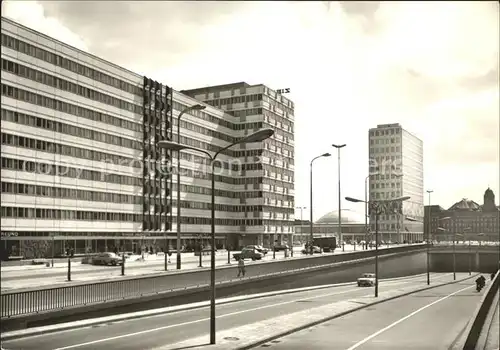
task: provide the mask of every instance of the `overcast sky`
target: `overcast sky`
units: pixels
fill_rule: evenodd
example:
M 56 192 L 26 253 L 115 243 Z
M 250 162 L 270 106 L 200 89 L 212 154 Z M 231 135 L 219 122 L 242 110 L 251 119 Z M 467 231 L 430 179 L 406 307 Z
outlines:
M 490 185 L 499 201 L 499 8 L 497 2 L 303 2 L 142 2 L 68 1 L 44 2 L 3 1 L 2 15 L 141 74 L 148 75 L 178 90 L 197 87 L 243 81 L 252 84 L 262 83 L 274 89 L 291 88 L 289 96 L 295 103 L 296 205 L 309 206 L 309 163 L 311 158 L 324 152 L 333 152 L 331 143 L 348 143 L 342 152 L 342 196 L 363 197 L 368 164 L 368 129 L 382 123 L 399 123 L 424 141 L 425 189 L 433 189 L 432 202 L 447 207 L 465 197 L 481 203 L 485 189 Z M 336 157 L 315 162 L 315 219 L 327 212 L 337 209 L 337 172 Z M 343 207 L 362 212 L 362 206 L 343 201 Z

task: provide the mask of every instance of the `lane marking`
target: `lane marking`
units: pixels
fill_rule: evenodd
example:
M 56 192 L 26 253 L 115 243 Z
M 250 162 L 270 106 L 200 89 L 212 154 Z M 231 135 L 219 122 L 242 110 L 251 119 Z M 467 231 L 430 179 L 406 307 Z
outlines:
M 447 299 L 452 296 L 471 288 L 475 285 L 471 285 L 449 294 L 435 301 L 420 308 L 406 316 L 385 327 L 365 338 L 360 341 L 347 349 L 348 350 L 353 350 L 364 344 L 370 340 L 376 337 L 382 333 L 392 328 L 402 322 L 417 314 L 426 309 L 438 303 Z
M 197 320 L 175 324 L 146 330 L 137 332 L 124 334 L 108 338 L 101 339 L 88 342 L 61 347 L 53 350 L 63 350 L 72 349 L 119 339 L 145 334 L 168 329 L 181 326 L 184 326 L 201 322 L 210 320 L 210 318 L 205 318 Z M 332 293 L 309 297 L 296 299 L 295 300 L 278 303 L 270 305 L 263 306 L 255 308 L 242 310 L 217 316 L 216 317 L 217 319 L 236 315 L 241 314 L 248 312 L 260 310 L 267 308 L 279 306 L 294 303 L 299 300 L 308 300 L 337 295 L 346 294 L 355 291 L 360 291 L 359 287 L 353 289 L 347 290 L 342 292 Z M 400 282 L 398 283 L 394 283 L 393 285 L 403 284 L 406 282 Z M 373 293 L 361 296 L 362 297 L 371 296 Z

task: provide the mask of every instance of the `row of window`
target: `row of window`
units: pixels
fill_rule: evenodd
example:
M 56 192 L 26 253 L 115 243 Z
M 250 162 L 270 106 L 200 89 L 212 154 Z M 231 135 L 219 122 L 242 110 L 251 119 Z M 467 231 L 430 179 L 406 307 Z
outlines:
M 90 191 L 68 188 L 55 187 L 6 182 L 2 182 L 1 187 L 2 193 L 6 193 L 37 196 L 43 197 L 60 198 L 72 199 L 88 201 L 133 204 L 142 204 L 142 196 L 136 196 L 104 192 Z
M 57 154 L 95 161 L 98 161 L 115 164 L 119 164 L 125 166 L 130 166 L 140 168 L 141 166 L 140 162 L 132 158 L 124 157 L 112 154 L 76 147 L 58 144 L 49 141 L 37 140 L 25 137 L 3 133 L 1 135 L 1 141 L 2 145 L 7 145 L 17 147 L 21 147 L 38 151 Z
M 374 130 L 370 131 L 370 136 L 379 136 L 392 135 L 399 134 L 401 129 L 399 128 L 389 128 L 385 129 L 379 130 Z
M 131 214 L 103 212 L 79 211 L 53 209 L 31 208 L 7 207 L 1 207 L 1 218 L 8 218 L 40 219 L 57 220 L 70 220 L 93 221 L 110 221 L 133 222 L 142 222 L 142 214 Z M 262 226 L 263 219 L 238 219 L 216 218 L 215 225 L 232 226 Z M 183 216 L 181 219 L 181 224 L 200 225 L 211 225 L 211 218 L 205 217 L 189 217 Z M 176 221 L 176 217 L 173 217 L 174 221 Z
M 219 197 L 234 198 L 262 198 L 262 191 L 239 191 L 239 192 L 227 190 L 223 190 L 215 189 L 215 196 Z M 187 185 L 181 184 L 180 191 L 186 193 L 190 193 L 204 195 L 211 195 L 211 188 L 191 185 Z M 173 182 L 172 187 L 172 191 L 176 192 L 177 188 L 177 184 Z
M 38 219 L 74 220 L 93 221 L 109 221 L 132 222 L 142 222 L 142 214 L 135 214 L 107 212 L 96 212 L 88 211 L 68 210 L 33 208 L 7 207 L 1 207 L 1 218 L 15 218 Z
M 83 138 L 114 145 L 138 150 L 142 149 L 142 142 L 137 141 L 88 129 L 42 118 L 5 109 L 1 109 L 1 119 L 7 121 L 29 126 L 53 131 L 81 138 Z
M 127 92 L 140 96 L 142 96 L 142 86 L 133 85 L 129 83 L 111 76 L 107 74 L 81 64 L 51 52 L 45 50 L 20 40 L 4 34 L 2 34 L 1 37 L 2 46 L 10 48 L 14 50 L 39 59 L 67 70 L 87 77 L 94 80 Z
M 2 83 L 2 96 L 8 97 L 50 109 L 95 121 L 105 123 L 117 127 L 139 132 L 142 132 L 142 124 L 133 122 L 79 106 L 75 105 L 52 98 L 7 85 Z
M 100 92 L 58 77 L 31 68 L 8 60 L 2 59 L 2 70 L 6 71 L 21 77 L 64 91 L 72 93 L 76 95 L 121 109 L 142 115 L 143 111 L 143 107 L 129 102 Z
M 7 158 L 1 157 L 1 168 L 8 170 L 22 171 L 53 176 L 59 176 L 94 181 L 101 181 L 111 183 L 133 186 L 142 186 L 142 179 L 138 177 L 134 177 L 114 174 L 64 166 Z M 216 181 L 231 184 L 259 184 L 266 180 L 261 177 L 246 178 L 244 177 L 237 177 L 233 178 L 220 175 L 216 175 Z M 181 168 L 182 174 L 196 178 L 210 180 L 210 174 L 205 172 Z
M 110 183 L 132 186 L 142 186 L 142 179 L 138 177 L 134 177 L 114 174 L 64 166 L 48 164 L 2 157 L 1 160 L 1 168 L 8 170 L 21 171 L 52 176 L 57 176 L 94 181 L 100 181 Z
M 391 146 L 393 147 L 372 148 L 369 149 L 370 154 L 384 153 L 395 152 L 400 152 L 401 150 L 400 146 L 395 146 L 397 147 Z
M 231 130 L 235 130 L 235 124 L 228 120 L 214 116 L 201 110 L 191 110 L 185 113 L 191 115 L 200 119 L 217 125 L 225 127 Z M 186 110 L 190 106 L 174 101 L 173 104 L 173 109 L 180 111 Z
M 214 145 L 208 142 L 199 141 L 199 139 L 194 139 L 189 137 L 181 136 L 180 139 L 180 143 L 186 145 L 207 150 L 211 152 L 216 152 L 222 148 L 222 147 Z M 262 153 L 262 149 L 246 150 L 234 150 L 228 149 L 220 153 L 229 156 L 233 158 L 246 157 L 251 157 L 260 156 Z M 178 142 L 177 134 L 173 134 L 173 142 Z M 225 169 L 229 169 L 225 166 L 224 167 Z M 219 161 L 215 162 L 219 164 Z M 235 168 L 236 171 L 239 168 Z
M 272 98 L 268 95 L 264 94 L 263 99 L 263 101 L 269 103 L 270 107 L 275 112 L 277 107 L 278 108 L 284 112 L 284 118 L 280 117 L 280 122 L 288 127 L 293 125 L 293 122 L 289 120 L 289 116 L 293 116 L 294 112 L 294 107 L 288 106 L 280 101 L 276 100 Z M 292 104 L 290 100 L 290 104 Z
M 294 152 L 294 148 L 293 146 L 286 143 L 275 138 L 270 139 L 266 140 L 266 147 L 271 150 L 278 152 L 280 148 L 286 151 L 287 151 L 290 157 L 294 157 L 293 152 Z M 263 125 L 265 128 L 269 128 L 276 129 L 276 128 L 265 122 L 264 121 Z
M 220 219 L 216 218 L 215 221 L 215 225 L 228 226 L 262 226 L 263 219 L 223 219 L 225 218 Z M 211 218 L 205 217 L 189 217 L 181 216 L 181 224 L 194 225 L 207 225 L 205 226 L 211 225 Z M 175 224 L 177 221 L 177 217 L 173 216 L 172 220 Z
M 235 205 L 219 204 L 215 204 L 215 210 L 218 211 L 232 212 L 237 213 L 242 212 L 262 212 L 262 205 Z M 211 207 L 211 203 L 204 202 L 190 201 L 181 201 L 181 208 L 189 209 L 206 210 L 210 210 L 212 206 Z M 174 206 L 176 206 L 176 201 L 174 201 Z
M 294 173 L 293 171 L 281 168 L 267 164 L 264 164 L 263 167 L 266 171 L 271 172 L 277 174 L 281 174 L 282 176 L 286 176 L 291 183 L 292 181 L 293 183 Z M 261 165 L 260 162 L 259 165 Z
M 293 227 L 294 225 L 294 221 L 290 220 L 291 221 L 285 220 L 271 220 L 265 219 L 267 220 L 263 220 L 263 225 L 266 226 L 274 226 L 289 227 Z
M 263 109 L 261 108 L 246 108 L 248 109 L 236 110 L 229 110 L 225 112 L 237 118 L 243 119 L 249 116 L 261 115 L 263 113 Z M 239 125 L 243 125 L 241 124 L 235 123 L 234 125 L 234 129 L 239 130 L 243 130 L 243 128 Z
M 231 177 L 220 175 L 215 175 L 215 181 L 217 182 L 230 184 L 235 185 L 243 185 L 262 184 L 265 180 L 261 177 Z M 211 174 L 207 172 L 181 168 L 181 175 L 182 175 L 199 179 L 207 180 L 211 180 Z
M 6 193 L 44 197 L 75 199 L 80 200 L 132 204 L 143 204 L 143 197 L 105 192 L 87 191 L 69 188 L 54 187 L 6 182 L 2 182 L 1 187 L 2 193 Z M 262 205 L 236 205 L 216 204 L 216 211 L 237 212 L 262 212 Z M 207 210 L 211 210 L 211 204 L 204 202 L 181 201 L 181 208 Z M 174 204 L 178 203 L 175 200 Z

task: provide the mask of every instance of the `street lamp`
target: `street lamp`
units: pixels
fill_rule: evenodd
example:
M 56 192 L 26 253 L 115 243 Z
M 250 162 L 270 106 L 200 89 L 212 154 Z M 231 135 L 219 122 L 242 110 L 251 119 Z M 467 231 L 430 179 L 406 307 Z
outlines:
M 400 206 L 398 205 L 396 214 L 397 222 L 396 229 L 398 243 L 400 241 L 400 237 L 399 239 L 400 233 L 400 223 L 401 219 L 400 212 Z M 396 178 L 398 179 L 403 177 L 405 175 L 403 174 L 391 174 Z M 389 240 L 392 244 L 392 231 L 391 229 L 389 236 Z M 403 186 L 399 187 L 402 188 Z M 402 209 L 401 210 L 402 212 Z
M 303 210 L 308 208 L 304 206 L 302 207 L 297 207 L 295 208 L 300 210 L 300 219 L 301 235 L 301 242 L 304 238 L 303 225 Z
M 426 249 L 427 251 L 427 285 L 430 285 L 430 261 L 429 263 L 430 258 L 429 249 L 430 249 L 431 227 L 431 193 L 433 193 L 433 190 L 427 190 L 428 196 L 428 228 Z
M 260 142 L 271 137 L 274 133 L 274 129 L 266 128 L 257 131 L 232 143 L 227 146 L 220 149 L 214 155 L 202 149 L 169 141 L 159 141 L 157 145 L 158 147 L 179 152 L 183 149 L 188 149 L 202 153 L 209 157 L 211 165 L 211 269 L 210 280 L 211 292 L 210 315 L 210 344 L 216 344 L 215 312 L 215 298 L 216 294 L 215 281 L 215 247 L 216 243 L 215 238 L 215 175 L 214 166 L 217 156 L 224 151 L 235 145 L 247 143 Z
M 338 228 L 340 244 L 342 244 L 342 250 L 344 250 L 341 221 L 341 182 L 340 161 L 340 149 L 346 146 L 346 144 L 336 145 L 337 144 L 333 144 L 331 145 L 337 149 L 338 157 Z
M 180 149 L 177 153 L 177 216 L 177 223 L 176 227 L 177 233 L 177 241 L 176 243 L 177 249 L 176 267 L 179 271 L 181 268 L 181 213 L 181 200 L 180 191 L 181 181 L 180 176 L 181 170 L 181 166 L 180 164 L 181 160 Z M 177 141 L 180 145 L 180 122 L 183 115 L 190 112 L 194 110 L 202 110 L 206 108 L 206 106 L 198 104 L 186 108 L 181 111 L 177 119 Z
M 375 297 L 378 297 L 378 278 L 379 280 L 378 271 L 378 247 L 379 243 L 378 234 L 378 225 L 379 217 L 382 212 L 385 208 L 386 205 L 392 203 L 405 201 L 411 198 L 410 196 L 401 196 L 403 197 L 398 197 L 385 200 L 369 201 L 370 209 L 375 211 L 375 247 L 376 251 L 375 256 Z M 350 197 L 345 197 L 346 200 L 352 202 L 359 203 L 361 202 L 367 204 L 367 202 L 362 200 Z
M 364 205 L 365 213 L 365 246 L 367 249 L 368 245 L 367 241 L 368 239 L 368 181 L 371 175 L 368 175 L 365 179 L 365 201 Z
M 329 153 L 325 153 L 323 154 L 318 156 L 312 159 L 310 163 L 310 244 L 310 254 L 313 255 L 313 162 L 317 159 L 323 157 L 329 157 L 332 155 Z

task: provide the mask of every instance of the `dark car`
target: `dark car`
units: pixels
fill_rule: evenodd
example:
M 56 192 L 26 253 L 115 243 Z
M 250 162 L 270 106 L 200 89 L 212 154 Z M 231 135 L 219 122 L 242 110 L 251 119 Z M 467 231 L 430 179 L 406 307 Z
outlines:
M 110 265 L 114 266 L 123 264 L 122 263 L 122 257 L 114 253 L 110 252 L 104 252 L 106 253 L 101 253 L 94 256 L 93 256 L 92 260 L 92 264 L 95 265 Z
M 263 258 L 263 254 L 254 249 L 251 249 L 245 248 L 239 253 L 234 253 L 232 257 L 236 260 L 243 259 L 250 259 L 254 261 L 256 260 L 260 260 Z
M 290 250 L 290 246 L 289 246 L 285 244 L 278 244 L 274 246 L 274 250 L 277 251 L 281 251 Z
M 254 249 L 259 252 L 265 255 L 267 254 L 269 250 L 268 249 L 263 247 L 259 245 L 248 245 L 244 248 L 247 249 Z

